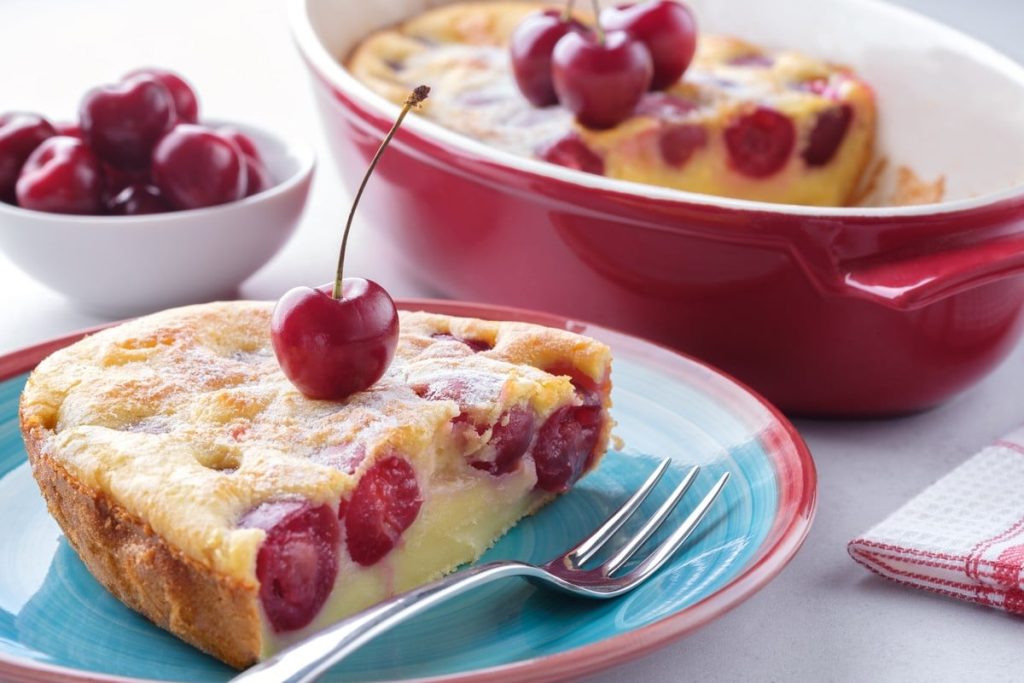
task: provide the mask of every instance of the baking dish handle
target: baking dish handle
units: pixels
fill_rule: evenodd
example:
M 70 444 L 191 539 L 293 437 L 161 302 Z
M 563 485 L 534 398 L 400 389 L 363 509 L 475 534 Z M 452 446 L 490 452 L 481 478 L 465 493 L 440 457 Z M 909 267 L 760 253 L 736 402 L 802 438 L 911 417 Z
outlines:
M 842 263 L 839 270 L 840 286 L 844 293 L 875 302 L 899 310 L 910 310 L 923 307 L 964 291 L 1010 277 L 1024 274 L 1024 236 L 1016 236 L 905 257 L 870 258 Z

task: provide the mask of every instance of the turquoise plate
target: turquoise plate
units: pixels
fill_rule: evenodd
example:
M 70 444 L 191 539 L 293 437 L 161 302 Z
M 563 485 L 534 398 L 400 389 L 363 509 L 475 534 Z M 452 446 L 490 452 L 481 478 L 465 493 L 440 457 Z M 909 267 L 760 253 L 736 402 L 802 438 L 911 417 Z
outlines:
M 599 468 L 568 494 L 516 527 L 483 558 L 543 561 L 563 551 L 601 521 L 643 481 L 659 459 L 670 455 L 678 464 L 668 475 L 677 480 L 686 465 L 697 463 L 704 469 L 681 508 L 692 505 L 724 470 L 733 473 L 728 485 L 688 544 L 647 584 L 620 599 L 598 603 L 563 597 L 515 579 L 487 586 L 427 613 L 371 643 L 323 680 L 337 682 L 417 679 L 542 681 L 573 677 L 636 657 L 683 635 L 734 607 L 774 577 L 798 550 L 810 526 L 815 506 L 815 473 L 810 454 L 792 426 L 769 404 L 731 379 L 694 360 L 646 342 L 596 326 L 530 312 L 449 302 L 407 301 L 403 307 L 488 318 L 522 319 L 581 332 L 607 342 L 614 351 L 614 414 L 624 446 L 609 453 Z M 33 480 L 20 437 L 16 405 L 29 370 L 45 355 L 83 336 L 78 334 L 0 358 L 0 613 L 0 679 L 34 681 L 116 681 L 131 680 L 226 681 L 232 670 L 167 634 L 119 603 L 90 576 L 50 517 Z M 670 488 L 664 484 L 651 498 L 663 497 Z

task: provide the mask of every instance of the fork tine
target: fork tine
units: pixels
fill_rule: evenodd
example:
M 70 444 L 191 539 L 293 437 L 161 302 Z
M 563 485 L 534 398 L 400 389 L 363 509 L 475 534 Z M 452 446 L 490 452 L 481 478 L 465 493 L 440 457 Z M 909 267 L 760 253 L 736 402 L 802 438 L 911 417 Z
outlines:
M 651 474 L 644 483 L 626 502 L 593 533 L 564 555 L 565 559 L 579 565 L 586 563 L 593 555 L 601 549 L 641 505 L 660 480 L 671 464 L 671 458 L 665 458 Z
M 662 524 L 685 494 L 692 484 L 700 470 L 699 466 L 692 466 L 680 483 L 666 500 L 662 504 L 655 513 L 627 543 L 599 568 L 605 576 L 609 576 L 625 564 Z
M 691 512 L 678 528 L 644 560 L 625 577 L 631 582 L 639 582 L 644 580 L 663 565 L 683 544 L 692 532 L 704 518 L 712 504 L 719 495 L 730 477 L 730 472 L 725 472 L 697 506 Z

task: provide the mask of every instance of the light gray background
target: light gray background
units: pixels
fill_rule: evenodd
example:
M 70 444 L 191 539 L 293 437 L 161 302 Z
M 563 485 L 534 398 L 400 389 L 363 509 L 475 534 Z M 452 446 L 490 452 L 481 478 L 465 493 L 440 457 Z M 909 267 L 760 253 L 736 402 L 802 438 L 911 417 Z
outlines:
M 800 421 L 797 425 L 811 447 L 820 472 L 820 504 L 816 522 L 802 551 L 779 578 L 741 606 L 697 633 L 654 654 L 591 678 L 602 683 L 617 681 L 742 680 L 799 681 L 1010 680 L 1023 678 L 1024 621 L 993 610 L 964 604 L 895 586 L 870 575 L 847 557 L 845 543 L 981 447 L 1024 421 L 1024 401 L 1020 401 L 1024 359 L 1024 344 L 985 382 L 939 409 L 909 418 L 859 423 Z M 56 118 L 72 118 L 80 95 L 94 84 L 111 81 L 131 67 L 157 63 L 182 71 L 197 85 L 207 115 L 299 131 L 316 147 L 321 161 L 307 215 L 298 233 L 277 258 L 242 286 L 243 297 L 276 298 L 291 285 L 328 280 L 347 202 L 322 137 L 303 68 L 287 34 L 281 6 L 276 0 L 137 2 L 105 0 L 0 0 L 0 110 L 36 109 Z M 78 311 L 24 275 L 0 254 L 0 353 L 103 320 Z M 1024 61 L 1024 0 L 898 0 L 902 4 L 942 20 Z M 371 273 L 397 296 L 431 295 L 407 280 L 369 225 L 357 223 L 351 247 L 351 272 Z M 955 108 L 957 93 L 949 92 L 948 105 Z

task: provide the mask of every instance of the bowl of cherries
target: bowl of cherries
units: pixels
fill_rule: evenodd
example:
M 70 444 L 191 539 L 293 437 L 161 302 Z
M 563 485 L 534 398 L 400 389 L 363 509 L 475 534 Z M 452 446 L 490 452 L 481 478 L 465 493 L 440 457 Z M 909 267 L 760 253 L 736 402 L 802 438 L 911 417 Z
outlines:
M 106 315 L 127 315 L 227 296 L 280 249 L 296 227 L 308 195 L 314 164 L 312 152 L 303 145 L 249 125 L 201 119 L 196 91 L 179 75 L 163 69 L 134 70 L 117 83 L 96 87 L 82 97 L 76 123 L 55 123 L 36 113 L 16 112 L 0 113 L 0 248 L 27 273 L 86 309 Z

